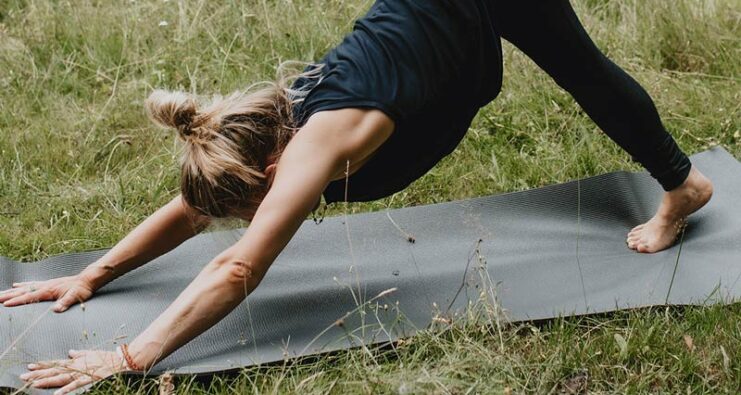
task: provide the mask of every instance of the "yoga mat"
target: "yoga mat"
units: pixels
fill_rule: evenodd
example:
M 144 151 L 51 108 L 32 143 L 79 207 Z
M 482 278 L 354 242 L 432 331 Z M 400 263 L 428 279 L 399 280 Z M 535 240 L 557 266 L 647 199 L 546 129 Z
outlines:
M 628 249 L 624 241 L 630 228 L 650 218 L 659 204 L 662 190 L 646 173 L 618 172 L 532 190 L 424 206 L 328 218 L 319 225 L 306 220 L 254 293 L 221 322 L 159 363 L 153 372 L 210 373 L 246 366 L 396 339 L 427 327 L 435 315 L 450 317 L 484 295 L 495 296 L 503 319 L 513 321 L 602 312 L 653 305 L 731 303 L 741 296 L 741 163 L 720 147 L 692 156 L 693 163 L 715 182 L 715 195 L 707 207 L 692 216 L 682 243 L 657 254 L 639 254 Z M 51 302 L 0 309 L 0 386 L 19 389 L 23 384 L 18 377 L 32 361 L 66 358 L 68 349 L 114 349 L 114 341 L 130 341 L 158 316 L 208 261 L 240 237 L 242 230 L 201 234 L 169 253 L 103 287 L 83 308 L 77 305 L 61 315 L 50 311 Z M 96 251 L 51 257 L 38 262 L 22 264 L 0 257 L 0 289 L 19 281 L 40 280 L 76 273 L 106 252 Z

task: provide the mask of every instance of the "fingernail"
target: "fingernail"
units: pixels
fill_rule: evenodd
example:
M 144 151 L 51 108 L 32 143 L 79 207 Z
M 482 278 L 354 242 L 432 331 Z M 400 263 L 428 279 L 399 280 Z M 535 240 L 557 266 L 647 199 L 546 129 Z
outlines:
M 28 364 L 27 367 L 29 369 L 35 369 L 37 366 L 37 364 L 36 364 L 30 363 L 32 364 Z
M 28 379 L 30 375 L 28 373 L 24 373 L 19 376 L 20 379 L 24 380 L 24 381 Z

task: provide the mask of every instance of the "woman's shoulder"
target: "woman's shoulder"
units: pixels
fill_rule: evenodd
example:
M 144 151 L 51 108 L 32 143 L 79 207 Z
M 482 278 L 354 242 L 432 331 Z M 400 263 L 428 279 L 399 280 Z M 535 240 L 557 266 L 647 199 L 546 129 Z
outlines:
M 332 176 L 332 180 L 344 179 L 347 170 L 351 176 L 364 165 L 393 133 L 395 126 L 393 120 L 380 111 L 374 109 L 344 108 L 337 110 L 323 111 L 313 114 L 292 142 L 301 141 L 307 144 L 320 147 L 327 154 L 341 159 L 343 165 L 341 170 Z M 348 167 L 343 166 L 346 161 Z

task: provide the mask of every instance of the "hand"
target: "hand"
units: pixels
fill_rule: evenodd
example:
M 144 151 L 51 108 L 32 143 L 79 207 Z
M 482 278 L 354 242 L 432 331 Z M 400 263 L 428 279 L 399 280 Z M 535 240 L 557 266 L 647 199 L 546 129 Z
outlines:
M 93 294 L 95 290 L 91 283 L 79 276 L 69 276 L 43 281 L 39 281 L 14 283 L 12 288 L 4 291 L 0 292 L 0 302 L 6 307 L 10 307 L 43 301 L 58 300 L 54 307 L 54 312 L 63 312 L 73 305 L 88 300 Z
M 29 372 L 20 375 L 21 379 L 31 383 L 32 388 L 49 388 L 62 387 L 53 394 L 55 395 L 66 394 L 78 388 L 105 378 L 116 373 L 128 370 L 125 360 L 115 352 L 107 351 L 83 351 L 69 350 L 69 359 L 33 363 L 28 365 Z

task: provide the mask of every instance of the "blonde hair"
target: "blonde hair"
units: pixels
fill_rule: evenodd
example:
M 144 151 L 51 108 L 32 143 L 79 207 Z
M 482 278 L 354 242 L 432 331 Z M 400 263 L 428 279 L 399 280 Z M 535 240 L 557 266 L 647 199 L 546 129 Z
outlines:
M 293 104 L 300 99 L 301 93 L 287 88 L 288 78 L 281 78 L 276 82 L 268 82 L 264 88 L 251 92 L 249 88 L 245 92 L 238 91 L 224 98 L 216 96 L 202 108 L 196 98 L 184 92 L 155 90 L 145 102 L 146 111 L 153 122 L 164 127 L 176 129 L 180 138 L 184 143 L 181 159 L 181 193 L 186 203 L 207 216 L 221 218 L 240 215 L 246 210 L 255 210 L 267 192 L 268 186 L 265 170 L 269 164 L 276 161 L 296 130 L 293 118 Z M 299 76 L 306 76 L 319 71 L 313 71 Z

